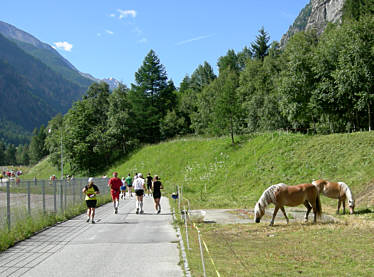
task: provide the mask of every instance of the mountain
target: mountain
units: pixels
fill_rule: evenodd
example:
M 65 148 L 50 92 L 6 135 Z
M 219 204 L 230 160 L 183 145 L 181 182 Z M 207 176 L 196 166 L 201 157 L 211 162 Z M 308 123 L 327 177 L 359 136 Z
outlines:
M 27 53 L 40 60 L 49 67 L 56 72 L 62 75 L 65 79 L 74 83 L 81 87 L 82 89 L 86 90 L 91 83 L 96 80 L 92 76 L 80 72 L 67 60 L 63 57 L 53 48 L 48 44 L 44 43 L 40 41 L 36 38 L 28 33 L 21 30 L 7 23 L 0 21 L 0 34 L 1 34 L 8 39 L 16 43 L 18 47 L 19 47 Z
M 347 0 L 311 0 L 301 11 L 298 16 L 295 20 L 293 24 L 289 28 L 286 34 L 283 35 L 280 43 L 282 48 L 285 45 L 292 35 L 298 32 L 306 30 L 315 30 L 317 34 L 321 34 L 329 22 L 330 23 L 342 23 L 343 10 L 344 6 Z
M 118 87 L 120 85 L 120 81 L 119 81 L 116 79 L 112 77 L 108 78 L 107 78 L 100 80 L 108 84 L 109 86 L 109 88 L 111 91 Z
M 10 143 L 18 144 L 27 142 L 33 129 L 38 128 L 43 124 L 47 124 L 50 119 L 58 113 L 65 113 L 71 106 L 73 102 L 81 98 L 93 80 L 83 76 L 78 70 L 52 48 L 47 44 L 41 42 L 34 37 L 4 22 L 0 22 L 0 135 L 0 139 Z

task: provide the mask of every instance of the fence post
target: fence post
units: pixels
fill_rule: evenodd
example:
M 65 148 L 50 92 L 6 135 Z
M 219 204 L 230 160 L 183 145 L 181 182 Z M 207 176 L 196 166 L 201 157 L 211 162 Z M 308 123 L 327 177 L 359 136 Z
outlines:
M 6 185 L 7 193 L 6 191 L 7 199 L 7 219 L 8 231 L 10 231 L 11 227 L 11 219 L 10 202 L 10 180 L 8 179 L 7 183 L 6 181 Z
M 188 222 L 187 212 L 185 208 L 185 205 L 184 207 L 184 219 L 185 223 L 186 237 L 187 249 L 190 250 L 189 242 L 188 231 L 188 225 L 187 220 Z
M 57 213 L 57 184 L 55 180 L 53 180 L 54 192 L 54 213 Z
M 71 180 L 70 182 L 72 186 L 73 201 L 73 204 L 75 204 L 76 194 L 75 196 L 76 190 L 75 180 Z
M 206 277 L 206 273 L 204 259 L 203 251 L 201 241 L 200 235 L 200 231 L 198 229 L 198 239 L 200 250 L 201 259 L 202 263 L 203 271 L 203 276 Z
M 42 185 L 42 198 L 43 212 L 45 215 L 46 211 L 46 207 L 45 194 L 45 180 L 43 180 Z M 36 186 L 36 181 L 35 184 Z
M 180 206 L 181 208 L 181 202 L 180 204 L 181 199 L 180 194 L 180 188 L 178 184 L 177 188 L 178 198 L 178 208 L 180 213 L 181 209 Z
M 67 190 L 68 186 L 68 183 L 66 179 L 65 178 L 64 185 L 64 210 L 66 210 L 67 202 L 67 198 L 68 188 Z
M 28 214 L 31 215 L 31 204 L 30 189 L 30 181 L 27 181 L 27 200 Z
M 63 180 L 60 180 L 60 210 L 62 214 L 64 210 L 63 201 Z

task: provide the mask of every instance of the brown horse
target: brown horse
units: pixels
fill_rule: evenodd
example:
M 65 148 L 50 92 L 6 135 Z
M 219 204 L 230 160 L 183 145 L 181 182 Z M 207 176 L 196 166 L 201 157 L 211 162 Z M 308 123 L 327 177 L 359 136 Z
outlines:
M 326 196 L 330 198 L 337 199 L 338 199 L 338 205 L 337 212 L 335 213 L 339 214 L 341 203 L 343 204 L 343 214 L 345 214 L 345 200 L 348 199 L 348 205 L 350 210 L 350 214 L 353 214 L 354 212 L 355 203 L 352 192 L 346 184 L 342 182 L 331 182 L 324 180 L 317 180 L 312 182 L 312 184 L 316 186 L 318 188 L 319 192 Z
M 259 223 L 263 215 L 264 215 L 266 206 L 272 203 L 276 206 L 275 207 L 272 219 L 270 223 L 271 227 L 274 223 L 275 218 L 278 211 L 280 208 L 288 223 L 289 221 L 285 211 L 284 206 L 289 206 L 293 207 L 302 204 L 304 204 L 307 209 L 305 217 L 305 221 L 308 221 L 308 216 L 312 208 L 314 213 L 314 223 L 316 223 L 317 216 L 320 217 L 322 212 L 320 199 L 318 189 L 312 184 L 301 184 L 293 186 L 288 186 L 282 183 L 270 186 L 269 188 L 265 190 L 255 206 L 255 222 Z

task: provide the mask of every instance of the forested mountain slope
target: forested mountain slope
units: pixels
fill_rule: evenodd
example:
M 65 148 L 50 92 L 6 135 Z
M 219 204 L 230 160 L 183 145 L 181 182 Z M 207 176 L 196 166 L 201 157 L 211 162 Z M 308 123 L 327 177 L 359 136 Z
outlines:
M 13 42 L 0 35 L 0 91 L 1 95 L 0 108 L 0 118 L 3 126 L 6 121 L 11 127 L 12 123 L 23 128 L 25 133 L 30 132 L 35 128 L 47 123 L 55 114 L 66 112 L 71 106 L 73 101 L 78 100 L 85 91 L 76 84 L 65 79 L 39 60 L 28 54 L 21 49 Z M 2 128 L 2 139 L 14 143 L 19 141 L 9 141 L 9 137 L 4 135 Z

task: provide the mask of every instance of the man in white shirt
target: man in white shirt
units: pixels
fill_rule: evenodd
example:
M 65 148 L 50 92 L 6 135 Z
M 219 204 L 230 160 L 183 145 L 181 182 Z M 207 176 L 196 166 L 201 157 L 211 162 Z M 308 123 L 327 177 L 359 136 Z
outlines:
M 136 214 L 139 214 L 139 207 L 140 209 L 140 214 L 142 214 L 144 213 L 143 208 L 143 199 L 145 187 L 144 185 L 144 181 L 143 177 L 141 173 L 138 173 L 138 177 L 134 180 L 133 185 L 137 200 L 136 201 Z

